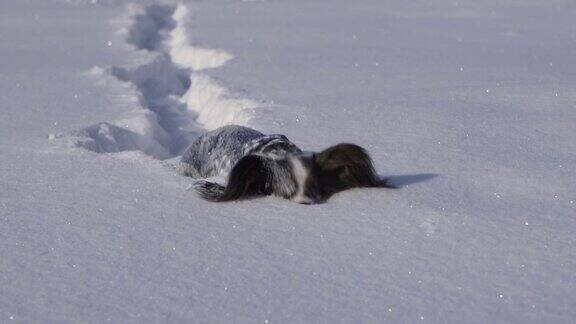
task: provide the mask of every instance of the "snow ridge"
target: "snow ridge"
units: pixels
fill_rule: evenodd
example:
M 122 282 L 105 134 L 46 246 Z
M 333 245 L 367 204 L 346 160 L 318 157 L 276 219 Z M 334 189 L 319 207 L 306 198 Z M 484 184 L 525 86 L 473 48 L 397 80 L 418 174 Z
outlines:
M 176 7 L 172 17 L 176 23 L 175 28 L 171 31 L 169 44 L 171 57 L 174 63 L 181 67 L 188 68 L 197 73 L 192 73 L 190 80 L 190 86 L 183 98 L 189 109 L 198 113 L 197 121 L 209 131 L 228 124 L 247 125 L 251 117 L 253 109 L 258 107 L 259 103 L 250 99 L 238 98 L 232 95 L 230 91 L 208 76 L 197 72 L 205 69 L 221 67 L 233 58 L 228 52 L 195 46 L 191 46 L 188 42 L 186 27 L 189 15 L 187 6 L 180 4 Z
M 214 129 L 230 123 L 246 125 L 250 118 L 252 109 L 257 107 L 258 103 L 252 100 L 232 97 L 228 90 L 200 71 L 221 66 L 233 58 L 226 51 L 193 46 L 188 43 L 186 27 L 188 16 L 188 9 L 184 4 L 172 5 L 160 5 L 154 4 L 144 7 L 131 7 L 131 26 L 126 32 L 126 42 L 132 45 L 138 50 L 146 51 L 149 55 L 147 60 L 141 64 L 131 67 L 113 66 L 105 69 L 95 68 L 89 74 L 99 77 L 104 84 L 114 85 L 117 91 L 124 92 L 131 101 L 137 103 L 137 109 L 130 111 L 128 118 L 113 122 L 103 122 L 83 128 L 70 135 L 75 139 L 74 145 L 98 153 L 105 153 L 136 150 L 159 159 L 165 159 L 180 155 L 190 142 L 202 132 Z

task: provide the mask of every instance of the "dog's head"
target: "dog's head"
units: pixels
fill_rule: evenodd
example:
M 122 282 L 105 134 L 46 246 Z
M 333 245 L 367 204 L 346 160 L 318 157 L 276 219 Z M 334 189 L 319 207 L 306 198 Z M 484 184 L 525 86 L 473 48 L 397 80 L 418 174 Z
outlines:
M 301 156 L 294 156 L 290 157 L 291 163 L 293 168 L 298 190 L 291 198 L 294 201 L 301 203 L 315 203 L 324 202 L 334 194 L 347 189 L 358 187 L 375 187 L 379 186 L 379 179 L 374 169 L 372 161 L 369 155 L 362 147 L 352 144 L 339 144 L 321 152 L 313 154 L 305 154 Z
M 229 201 L 252 196 L 273 194 L 299 203 L 308 204 L 323 203 L 335 193 L 355 187 L 389 187 L 383 182 L 379 180 L 370 157 L 362 147 L 352 144 L 342 143 L 318 153 L 306 153 L 290 155 L 280 159 L 257 155 L 250 155 L 243 158 L 232 168 L 228 178 L 228 183 L 226 187 L 214 183 L 202 181 L 197 184 L 196 189 L 200 196 L 211 201 Z

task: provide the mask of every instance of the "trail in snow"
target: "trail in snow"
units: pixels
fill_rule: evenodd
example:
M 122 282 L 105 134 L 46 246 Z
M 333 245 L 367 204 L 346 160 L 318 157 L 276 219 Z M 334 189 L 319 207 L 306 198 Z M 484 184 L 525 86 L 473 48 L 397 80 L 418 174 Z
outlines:
M 157 158 L 164 159 L 178 156 L 199 133 L 232 123 L 246 125 L 250 117 L 251 109 L 259 106 L 256 101 L 233 97 L 228 90 L 209 77 L 202 74 L 201 70 L 220 67 L 233 57 L 225 51 L 192 46 L 188 42 L 185 23 L 188 18 L 188 10 L 184 4 L 176 5 L 151 5 L 144 7 L 131 7 L 131 25 L 126 34 L 126 41 L 137 49 L 149 52 L 151 57 L 145 62 L 133 67 L 114 66 L 104 69 L 96 67 L 89 73 L 99 78 L 104 83 L 113 83 L 128 96 L 132 96 L 132 100 L 137 107 L 129 117 L 116 121 L 108 121 L 85 127 L 65 137 L 74 137 L 74 145 L 99 153 L 105 153 L 136 150 Z

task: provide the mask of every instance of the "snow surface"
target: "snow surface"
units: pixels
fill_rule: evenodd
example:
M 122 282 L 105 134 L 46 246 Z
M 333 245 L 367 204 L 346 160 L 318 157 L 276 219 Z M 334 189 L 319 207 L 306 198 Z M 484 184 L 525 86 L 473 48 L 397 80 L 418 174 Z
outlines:
M 0 322 L 279 322 L 572 323 L 576 315 L 576 94 L 576 7 L 571 1 L 463 0 L 400 1 L 316 1 L 192 1 L 179 4 L 168 1 L 80 0 L 1 0 L 0 5 L 0 223 Z M 355 142 L 369 149 L 381 174 L 392 177 L 401 190 L 360 189 L 342 192 L 323 205 L 305 206 L 274 197 L 219 204 L 202 201 L 189 190 L 192 180 L 178 175 L 171 166 L 188 143 L 202 132 L 232 122 L 270 133 L 283 133 L 305 150 L 319 150 L 339 142 Z

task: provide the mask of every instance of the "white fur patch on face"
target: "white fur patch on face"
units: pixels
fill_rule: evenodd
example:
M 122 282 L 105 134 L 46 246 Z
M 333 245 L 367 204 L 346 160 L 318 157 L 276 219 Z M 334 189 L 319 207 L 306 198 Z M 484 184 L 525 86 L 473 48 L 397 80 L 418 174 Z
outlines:
M 290 160 L 293 170 L 294 178 L 296 179 L 297 187 L 297 191 L 295 195 L 290 199 L 293 201 L 299 203 L 312 203 L 312 201 L 309 197 L 305 196 L 305 185 L 307 180 L 309 176 L 309 169 L 305 167 L 301 161 L 298 157 L 292 157 Z

